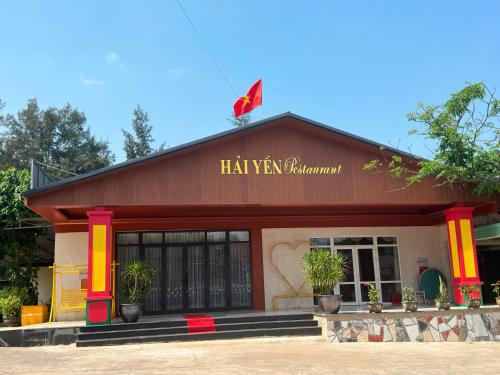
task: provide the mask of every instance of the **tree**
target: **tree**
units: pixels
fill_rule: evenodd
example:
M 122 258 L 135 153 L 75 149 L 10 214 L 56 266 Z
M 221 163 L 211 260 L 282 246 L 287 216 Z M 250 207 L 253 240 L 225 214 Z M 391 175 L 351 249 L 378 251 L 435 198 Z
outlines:
M 227 120 L 231 122 L 231 123 L 234 127 L 239 128 L 243 127 L 247 125 L 251 122 L 251 118 L 249 114 L 247 114 L 237 117 L 233 114 L 231 114 L 229 118 Z
M 16 115 L 0 115 L 0 128 L 5 130 L 0 136 L 0 168 L 4 169 L 13 166 L 20 169 L 28 168 L 30 159 L 50 165 L 77 174 L 83 173 L 110 165 L 114 160 L 114 156 L 110 150 L 107 141 L 99 140 L 91 133 L 86 121 L 86 115 L 68 104 L 61 108 L 50 107 L 45 110 L 41 110 L 36 99 L 30 99 L 27 104 L 26 108 L 21 109 Z
M 28 170 L 21 170 L 11 167 L 0 172 L 0 278 L 9 281 L 12 286 L 23 289 L 27 295 L 23 304 L 37 304 L 38 299 L 37 284 L 37 268 L 32 266 L 33 257 L 39 249 L 36 239 L 43 231 L 43 229 L 35 229 L 13 230 L 21 218 L 32 218 L 37 216 L 25 207 L 23 193 L 30 188 L 30 174 Z
M 404 188 L 428 178 L 434 178 L 438 181 L 436 186 L 459 186 L 472 185 L 477 194 L 490 194 L 500 192 L 500 100 L 495 98 L 495 91 L 490 89 L 482 82 L 467 85 L 457 93 L 453 93 L 448 101 L 441 105 L 430 105 L 418 104 L 415 112 L 408 114 L 408 119 L 423 125 L 421 130 L 411 130 L 410 135 L 416 134 L 432 141 L 433 146 L 431 150 L 432 156 L 429 160 L 420 160 L 416 163 L 407 163 L 401 156 L 393 155 L 388 157 L 382 149 L 383 158 L 373 160 L 364 166 L 364 170 L 371 170 L 382 169 L 395 178 L 401 178 L 405 180 L 406 184 Z
M 132 129 L 133 127 L 134 134 L 122 129 L 123 134 L 125 138 L 124 141 L 124 152 L 125 150 L 127 160 L 133 159 L 147 155 L 151 153 L 163 150 L 165 146 L 164 142 L 156 151 L 152 146 L 154 139 L 151 133 L 153 128 L 149 121 L 148 113 L 141 108 L 138 103 L 133 112 Z

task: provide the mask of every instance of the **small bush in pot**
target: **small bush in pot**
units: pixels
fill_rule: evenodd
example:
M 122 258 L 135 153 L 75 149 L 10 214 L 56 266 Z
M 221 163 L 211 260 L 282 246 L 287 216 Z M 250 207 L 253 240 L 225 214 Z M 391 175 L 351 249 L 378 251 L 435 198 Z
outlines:
M 496 298 L 496 303 L 499 307 L 500 305 L 500 280 L 497 280 L 495 283 L 491 284 L 493 292 L 496 295 L 495 300 Z
M 19 326 L 19 314 L 22 304 L 22 299 L 18 294 L 16 289 L 11 287 L 3 289 L 0 293 L 0 311 L 3 317 L 3 321 L 5 326 L 14 327 Z
M 327 250 L 313 250 L 305 254 L 303 258 L 303 271 L 306 281 L 309 285 L 319 296 L 318 303 L 322 312 L 332 314 L 336 313 L 340 310 L 341 304 L 341 295 L 334 295 L 334 289 L 336 285 L 345 279 L 346 271 L 346 259 L 339 253 L 332 254 Z
M 437 296 L 434 301 L 436 306 L 439 310 L 450 310 L 451 306 L 451 304 L 450 300 L 448 296 L 448 292 L 446 284 L 442 279 L 440 275 L 439 278 L 439 291 Z
M 416 301 L 414 288 L 410 286 L 405 286 L 407 287 L 403 287 L 402 294 L 402 303 L 403 307 L 406 312 L 416 312 L 418 308 L 418 305 Z
M 143 262 L 136 261 L 127 265 L 121 274 L 122 280 L 122 299 L 119 308 L 120 315 L 123 321 L 127 323 L 137 322 L 142 314 L 142 304 L 151 287 L 155 272 L 151 266 Z
M 462 293 L 464 297 L 467 307 L 470 308 L 479 309 L 481 304 L 481 299 L 477 297 L 480 291 L 479 286 L 475 284 L 467 284 L 469 285 L 464 285 L 460 287 Z
M 375 284 L 373 283 L 366 283 L 365 285 L 367 286 L 368 290 L 368 296 L 369 302 L 367 306 L 369 312 L 372 313 L 372 312 L 377 313 L 381 313 L 383 309 L 383 303 L 379 301 L 379 294 Z

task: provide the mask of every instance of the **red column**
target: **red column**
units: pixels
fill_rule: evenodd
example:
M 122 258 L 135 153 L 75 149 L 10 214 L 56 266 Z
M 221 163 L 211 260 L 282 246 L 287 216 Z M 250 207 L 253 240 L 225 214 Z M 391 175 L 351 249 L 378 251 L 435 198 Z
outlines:
M 460 305 L 465 303 L 463 295 L 460 288 L 464 285 L 481 285 L 482 283 L 479 278 L 478 264 L 477 259 L 472 217 L 473 208 L 467 207 L 454 207 L 445 211 L 446 221 L 448 233 L 448 240 L 450 255 L 450 262 L 454 303 Z M 473 298 L 480 298 L 480 292 L 479 294 Z
M 265 301 L 264 280 L 263 261 L 262 238 L 262 228 L 258 227 L 251 227 L 251 248 L 252 270 L 252 285 L 253 307 L 254 310 L 261 310 L 265 309 Z
M 87 212 L 89 229 L 88 233 L 89 237 L 88 242 L 88 285 L 87 294 L 86 321 L 87 325 L 110 324 L 111 318 L 111 305 L 112 301 L 111 290 L 111 275 L 110 271 L 111 263 L 111 226 L 113 213 L 102 208 L 96 208 L 96 210 Z

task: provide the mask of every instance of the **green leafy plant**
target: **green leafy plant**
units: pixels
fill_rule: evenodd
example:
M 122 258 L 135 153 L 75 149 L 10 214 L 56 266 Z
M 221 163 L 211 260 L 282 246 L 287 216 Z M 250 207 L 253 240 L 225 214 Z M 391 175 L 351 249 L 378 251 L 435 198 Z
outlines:
M 480 290 L 478 285 L 474 284 L 468 284 L 460 287 L 460 289 L 465 298 L 465 302 L 469 302 L 472 298 L 473 294 L 479 293 Z
M 458 92 L 451 94 L 449 99 L 443 105 L 430 105 L 418 104 L 415 112 L 408 114 L 408 120 L 421 124 L 420 129 L 410 130 L 409 135 L 419 135 L 430 141 L 429 147 L 432 154 L 431 159 L 410 158 L 392 153 L 381 147 L 381 159 L 375 159 L 366 164 L 363 169 L 369 171 L 380 170 L 395 178 L 405 182 L 403 189 L 427 179 L 436 181 L 435 187 L 444 186 L 451 188 L 462 186 L 472 186 L 477 194 L 492 194 L 500 192 L 500 100 L 494 97 L 495 90 L 489 88 L 482 82 L 468 84 Z
M 4 288 L 0 293 L 0 311 L 4 317 L 13 317 L 18 316 L 20 309 L 22 305 L 22 301 L 15 288 Z
M 135 262 L 128 264 L 121 275 L 122 279 L 122 292 L 123 302 L 134 304 L 138 304 L 142 303 L 150 289 L 155 273 L 154 269 L 149 265 L 143 262 L 135 261 Z
M 500 298 L 500 280 L 497 280 L 495 283 L 491 284 L 493 292 L 497 296 L 495 297 Z
M 8 168 L 0 171 L 0 258 L 3 262 L 0 266 L 0 278 L 7 280 L 11 286 L 21 289 L 25 289 L 26 295 L 21 302 L 26 305 L 36 305 L 38 301 L 38 285 L 37 280 L 38 268 L 32 266 L 34 256 L 38 253 L 39 249 L 36 238 L 47 229 L 30 229 L 16 230 L 20 220 L 37 216 L 25 207 L 23 193 L 29 189 L 30 183 L 30 174 L 28 170 L 19 170 L 15 168 Z
M 346 271 L 346 258 L 339 253 L 332 254 L 328 251 L 322 250 L 314 250 L 305 254 L 303 258 L 303 265 L 302 269 L 307 283 L 308 283 L 312 290 L 321 295 L 330 295 L 334 294 L 333 290 L 337 284 L 345 279 Z
M 450 300 L 448 296 L 448 292 L 446 284 L 442 279 L 440 275 L 439 277 L 439 291 L 437 296 L 434 301 L 437 302 L 449 302 Z
M 368 291 L 368 298 L 370 302 L 371 303 L 375 303 L 379 302 L 379 296 L 378 291 L 375 284 L 373 283 L 367 283 Z
M 414 302 L 415 300 L 415 290 L 414 288 L 410 286 L 405 286 L 407 287 L 403 287 L 402 292 L 402 300 L 406 302 Z

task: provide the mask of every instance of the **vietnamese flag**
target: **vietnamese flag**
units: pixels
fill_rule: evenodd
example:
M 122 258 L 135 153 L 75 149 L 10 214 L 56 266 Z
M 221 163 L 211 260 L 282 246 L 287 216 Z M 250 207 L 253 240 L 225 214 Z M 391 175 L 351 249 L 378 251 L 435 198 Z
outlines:
M 233 105 L 234 113 L 235 117 L 238 117 L 247 113 L 251 111 L 260 105 L 262 105 L 262 80 L 258 80 L 258 81 L 254 83 L 248 91 L 246 95 L 237 99 Z

